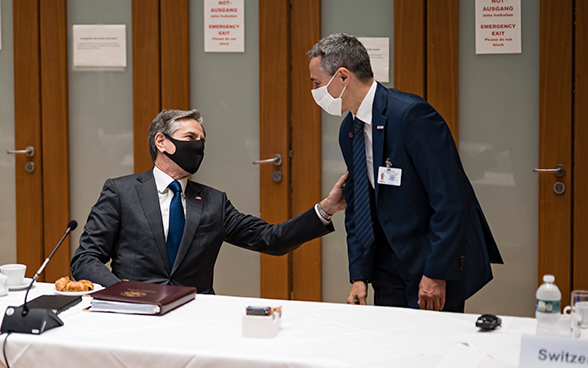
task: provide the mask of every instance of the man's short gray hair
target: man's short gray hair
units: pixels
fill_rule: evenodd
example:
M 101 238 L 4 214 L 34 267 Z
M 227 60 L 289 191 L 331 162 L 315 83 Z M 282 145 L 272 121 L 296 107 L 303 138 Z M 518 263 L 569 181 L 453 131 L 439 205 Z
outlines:
M 354 36 L 342 33 L 336 33 L 328 36 L 320 40 L 308 53 L 309 61 L 316 57 L 320 56 L 320 70 L 332 77 L 340 67 L 345 67 L 350 71 L 362 82 L 366 82 L 373 78 L 373 73 L 367 51 L 361 42 Z
M 163 110 L 154 118 L 150 126 L 148 139 L 150 155 L 153 162 L 156 160 L 158 151 L 155 142 L 155 137 L 157 133 L 162 133 L 171 137 L 179 128 L 178 120 L 185 119 L 187 118 L 196 120 L 202 127 L 204 132 L 204 127 L 202 124 L 202 118 L 201 114 L 198 110 L 195 109 L 191 110 Z

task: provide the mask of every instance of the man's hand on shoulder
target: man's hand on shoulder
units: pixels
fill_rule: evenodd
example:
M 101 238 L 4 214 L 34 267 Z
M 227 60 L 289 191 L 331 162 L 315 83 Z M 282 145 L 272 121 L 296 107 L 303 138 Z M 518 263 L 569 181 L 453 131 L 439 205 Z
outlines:
M 446 299 L 446 280 L 431 279 L 423 275 L 423 276 L 419 285 L 418 302 L 420 309 L 432 310 L 439 311 L 443 309 Z
M 327 198 L 323 199 L 320 204 L 324 211 L 331 215 L 346 208 L 347 204 L 345 200 L 344 191 L 345 182 L 348 177 L 348 172 L 340 177 L 331 190 Z
M 366 281 L 358 280 L 353 282 L 351 290 L 347 300 L 347 304 L 354 304 L 367 305 L 366 299 L 367 297 L 367 286 Z

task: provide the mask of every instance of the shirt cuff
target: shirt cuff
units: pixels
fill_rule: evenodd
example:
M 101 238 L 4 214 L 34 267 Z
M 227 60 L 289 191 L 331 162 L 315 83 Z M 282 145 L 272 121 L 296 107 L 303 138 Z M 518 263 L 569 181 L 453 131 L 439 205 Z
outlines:
M 323 218 L 320 214 L 319 210 L 318 209 L 318 204 L 317 204 L 314 206 L 315 212 L 323 224 L 323 225 L 327 225 L 332 222 L 330 221 L 332 220 L 327 220 Z

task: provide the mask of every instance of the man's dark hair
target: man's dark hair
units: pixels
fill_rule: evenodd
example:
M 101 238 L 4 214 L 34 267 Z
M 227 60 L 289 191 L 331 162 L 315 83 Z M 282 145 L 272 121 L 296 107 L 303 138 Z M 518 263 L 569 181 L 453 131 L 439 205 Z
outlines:
M 320 69 L 330 76 L 333 76 L 340 67 L 345 67 L 357 77 L 362 82 L 366 82 L 374 77 L 367 51 L 361 42 L 354 36 L 342 33 L 336 33 L 328 36 L 320 40 L 308 53 L 309 61 L 316 57 L 321 57 L 320 64 Z

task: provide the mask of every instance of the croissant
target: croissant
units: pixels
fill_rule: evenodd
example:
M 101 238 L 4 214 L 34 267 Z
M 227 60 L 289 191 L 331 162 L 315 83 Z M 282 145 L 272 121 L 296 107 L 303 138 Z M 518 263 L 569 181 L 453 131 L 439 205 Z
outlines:
M 60 291 L 71 292 L 90 291 L 94 289 L 93 283 L 87 280 L 74 281 L 70 280 L 68 276 L 65 276 L 55 281 L 56 290 Z
M 55 281 L 55 287 L 57 291 L 65 291 L 66 285 L 70 282 L 71 282 L 68 276 L 65 276 Z

